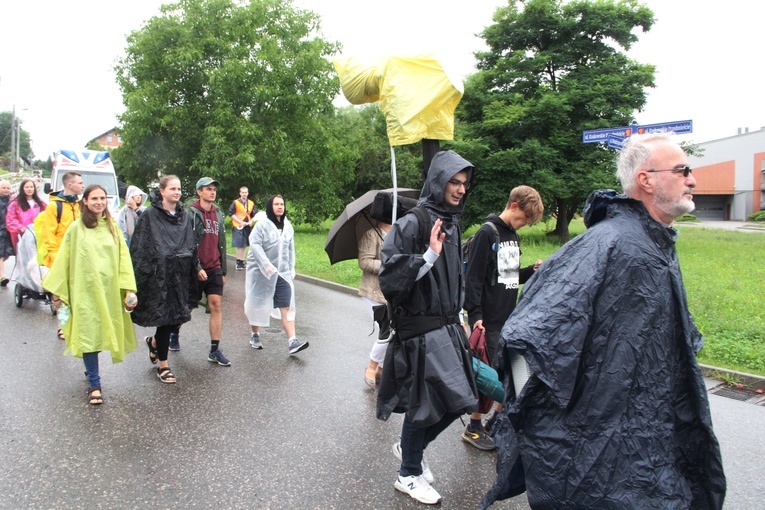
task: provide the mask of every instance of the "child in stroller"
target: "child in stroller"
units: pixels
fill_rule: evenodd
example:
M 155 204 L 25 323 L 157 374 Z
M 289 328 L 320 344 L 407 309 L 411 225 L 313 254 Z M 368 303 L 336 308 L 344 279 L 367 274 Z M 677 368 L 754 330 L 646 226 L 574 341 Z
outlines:
M 16 260 L 11 279 L 16 282 L 14 300 L 17 307 L 22 307 L 25 299 L 30 299 L 43 302 L 49 306 L 52 314 L 57 315 L 51 294 L 43 289 L 41 282 L 49 268 L 38 264 L 37 241 L 34 228 L 27 228 L 19 240 L 17 247 Z

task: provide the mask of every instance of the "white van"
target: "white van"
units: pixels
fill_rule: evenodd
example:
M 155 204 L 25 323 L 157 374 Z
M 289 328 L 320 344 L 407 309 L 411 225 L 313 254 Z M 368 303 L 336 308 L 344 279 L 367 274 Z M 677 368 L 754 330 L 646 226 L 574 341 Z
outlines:
M 44 189 L 46 193 L 63 190 L 62 177 L 67 171 L 74 171 L 81 174 L 85 187 L 92 184 L 99 184 L 106 190 L 109 209 L 116 219 L 120 206 L 119 190 L 115 170 L 108 151 L 96 151 L 85 149 L 79 150 L 61 150 L 55 153 L 51 174 L 50 183 L 46 183 Z

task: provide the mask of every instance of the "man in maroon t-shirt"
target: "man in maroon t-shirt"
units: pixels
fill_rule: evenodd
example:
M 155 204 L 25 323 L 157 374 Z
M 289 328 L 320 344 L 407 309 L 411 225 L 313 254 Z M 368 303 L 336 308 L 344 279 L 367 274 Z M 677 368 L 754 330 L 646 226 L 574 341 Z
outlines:
M 188 209 L 191 216 L 198 254 L 198 297 L 201 298 L 203 293 L 206 295 L 210 316 L 209 326 L 211 345 L 208 361 L 223 366 L 230 366 L 230 362 L 223 354 L 219 347 L 222 330 L 222 293 L 227 274 L 224 214 L 213 204 L 216 198 L 218 182 L 208 177 L 203 177 L 196 183 L 196 190 L 199 200 L 193 203 Z

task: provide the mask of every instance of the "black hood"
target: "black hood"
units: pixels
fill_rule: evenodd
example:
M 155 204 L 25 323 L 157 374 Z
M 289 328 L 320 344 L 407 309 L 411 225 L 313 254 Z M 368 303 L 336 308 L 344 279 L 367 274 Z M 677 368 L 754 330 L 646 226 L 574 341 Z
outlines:
M 423 204 L 429 208 L 446 215 L 460 214 L 464 208 L 465 200 L 468 194 L 468 189 L 458 206 L 448 207 L 444 204 L 444 195 L 447 183 L 454 175 L 464 170 L 468 170 L 467 182 L 472 184 L 474 173 L 474 166 L 455 152 L 450 150 L 437 152 L 433 158 L 418 203 Z

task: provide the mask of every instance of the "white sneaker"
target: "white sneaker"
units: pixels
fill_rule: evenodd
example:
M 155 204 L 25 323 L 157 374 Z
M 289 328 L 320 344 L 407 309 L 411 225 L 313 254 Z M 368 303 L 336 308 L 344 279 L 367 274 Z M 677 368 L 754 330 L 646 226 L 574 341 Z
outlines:
M 406 477 L 398 476 L 394 486 L 398 491 L 407 494 L 412 498 L 422 503 L 432 505 L 438 504 L 441 500 L 440 494 L 421 476 L 412 475 Z
M 428 465 L 423 455 L 423 459 L 421 464 L 422 470 L 422 475 L 427 483 L 434 483 L 435 479 L 433 474 Z M 392 451 L 399 461 L 402 461 L 402 456 L 400 442 L 396 442 L 392 447 Z
M 261 342 L 260 337 L 258 333 L 251 333 L 250 344 L 251 347 L 258 350 L 263 349 L 263 346 Z

